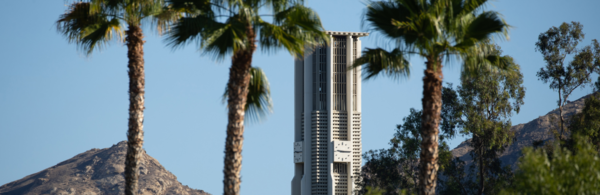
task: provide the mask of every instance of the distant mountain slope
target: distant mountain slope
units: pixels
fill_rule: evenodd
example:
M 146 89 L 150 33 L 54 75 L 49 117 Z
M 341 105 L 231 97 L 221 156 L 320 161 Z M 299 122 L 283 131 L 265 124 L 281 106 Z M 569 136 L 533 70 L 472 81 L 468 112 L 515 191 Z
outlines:
M 123 141 L 111 147 L 103 149 L 91 149 L 74 157 L 49 168 L 15 181 L 0 186 L 0 195 L 15 195 L 28 194 L 35 195 L 39 194 L 58 195 L 113 195 L 124 194 L 124 165 L 127 143 Z M 155 159 L 144 152 L 140 169 L 140 194 L 151 194 L 164 195 L 168 194 L 195 195 L 211 195 L 201 190 L 192 189 L 187 186 L 182 185 L 172 173 L 168 171 Z
M 514 131 L 516 139 L 500 157 L 500 159 L 504 165 L 510 165 L 514 168 L 516 168 L 516 163 L 521 154 L 521 150 L 525 147 L 532 146 L 533 141 L 538 140 L 544 140 L 546 141 L 554 139 L 551 132 L 550 118 L 549 116 L 554 114 L 558 115 L 559 112 L 558 107 L 545 115 L 537 118 L 527 123 L 516 125 L 511 127 L 511 131 Z M 584 106 L 585 99 L 591 95 L 587 95 L 577 100 L 567 103 L 563 108 L 563 115 L 566 119 L 573 114 L 581 112 Z M 463 142 L 451 151 L 454 157 L 458 157 L 463 160 L 468 164 L 472 161 L 472 159 L 469 153 L 472 149 L 469 145 L 470 139 Z

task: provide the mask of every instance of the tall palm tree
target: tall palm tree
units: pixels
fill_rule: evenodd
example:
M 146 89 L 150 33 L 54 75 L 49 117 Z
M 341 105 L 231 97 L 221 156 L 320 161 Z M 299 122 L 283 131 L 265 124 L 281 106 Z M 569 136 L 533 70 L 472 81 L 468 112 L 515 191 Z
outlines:
M 143 134 L 145 81 L 143 44 L 145 43 L 141 25 L 145 20 L 152 19 L 160 30 L 171 21 L 177 19 L 178 14 L 173 10 L 163 6 L 162 0 L 89 0 L 72 3 L 65 14 L 61 15 L 56 23 L 58 31 L 66 37 L 70 43 L 74 43 L 89 56 L 95 50 L 101 49 L 111 41 L 124 41 L 127 47 L 129 86 L 129 113 L 127 137 L 128 145 L 125 163 L 125 194 L 132 195 L 138 192 L 139 163 L 143 150 Z
M 232 53 L 229 80 L 227 86 L 227 101 L 228 113 L 227 136 L 225 146 L 224 173 L 224 195 L 238 195 L 241 182 L 240 178 L 245 114 L 251 77 L 252 57 L 258 45 L 265 51 L 274 51 L 278 49 L 286 49 L 294 56 L 298 57 L 303 55 L 305 46 L 313 46 L 324 43 L 328 40 L 318 16 L 313 10 L 302 5 L 302 0 L 185 0 L 172 0 L 173 7 L 186 6 L 192 5 L 200 10 L 187 13 L 175 25 L 171 30 L 168 39 L 173 47 L 180 46 L 192 41 L 197 41 L 199 47 L 206 53 L 220 60 Z M 266 16 L 273 18 L 271 23 L 262 19 Z M 261 15 L 261 10 L 269 10 L 268 15 Z M 215 11 L 207 11 L 207 7 Z
M 381 74 L 394 77 L 407 77 L 410 73 L 408 58 L 412 54 L 425 59 L 425 75 L 423 79 L 422 118 L 422 137 L 419 174 L 419 194 L 435 194 L 435 189 L 437 176 L 438 140 L 440 113 L 442 102 L 442 61 L 448 62 L 452 56 L 462 60 L 464 71 L 475 73 L 478 68 L 491 68 L 495 70 L 503 70 L 502 57 L 486 55 L 482 50 L 489 50 L 490 46 L 485 41 L 494 36 L 501 38 L 507 38 L 508 26 L 497 12 L 483 10 L 487 0 L 392 0 L 388 1 L 375 1 L 368 4 L 364 16 L 370 31 L 379 32 L 396 44 L 395 48 L 390 51 L 382 48 L 366 49 L 362 57 L 356 60 L 355 67 L 363 65 L 366 72 L 365 80 Z

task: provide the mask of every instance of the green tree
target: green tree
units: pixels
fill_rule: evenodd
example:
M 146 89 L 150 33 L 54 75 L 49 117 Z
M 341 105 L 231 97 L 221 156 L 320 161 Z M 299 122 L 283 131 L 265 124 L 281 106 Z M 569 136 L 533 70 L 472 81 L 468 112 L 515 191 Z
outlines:
M 365 80 L 381 74 L 393 77 L 406 77 L 410 74 L 408 56 L 414 54 L 426 60 L 423 82 L 422 117 L 422 128 L 420 132 L 422 138 L 420 160 L 419 183 L 420 194 L 435 194 L 438 165 L 438 128 L 442 103 L 442 62 L 454 56 L 462 58 L 464 63 L 462 67 L 466 71 L 473 71 L 483 67 L 503 67 L 496 56 L 485 56 L 483 52 L 487 47 L 485 41 L 492 36 L 507 38 L 508 26 L 497 12 L 483 10 L 487 0 L 442 0 L 434 1 L 412 0 L 394 0 L 390 1 L 374 1 L 369 3 L 364 14 L 366 23 L 371 27 L 370 31 L 381 32 L 385 37 L 393 40 L 392 42 L 398 45 L 391 51 L 381 48 L 367 48 L 361 57 L 356 60 L 355 66 L 363 65 L 366 72 Z
M 385 194 L 385 190 L 379 189 L 377 188 L 373 188 L 369 186 L 365 188 L 366 192 L 365 195 L 382 195 L 384 192 Z
M 593 93 L 590 97 L 586 99 L 584 107 L 581 112 L 574 115 L 573 116 L 570 122 L 569 127 L 572 133 L 572 137 L 567 142 L 569 146 L 575 146 L 575 141 L 574 137 L 580 136 L 589 139 L 590 143 L 594 146 L 600 151 L 600 93 Z
M 389 195 L 398 194 L 399 189 L 411 188 L 416 185 L 412 179 L 417 179 L 413 175 L 406 175 L 407 171 L 410 174 L 416 171 L 412 169 L 416 163 L 405 159 L 401 159 L 401 157 L 390 149 L 382 149 L 378 150 L 369 150 L 362 155 L 366 163 L 357 184 L 359 190 L 359 194 L 369 194 L 369 189 L 380 189 L 379 193 L 383 195 Z
M 600 45 L 596 39 L 592 40 L 592 44 L 581 49 L 577 49 L 578 43 L 584 39 L 583 26 L 578 22 L 571 22 L 571 24 L 563 23 L 558 27 L 552 27 L 547 31 L 539 35 L 536 45 L 536 50 L 542 53 L 546 66 L 541 68 L 537 73 L 537 77 L 545 83 L 550 83 L 550 88 L 558 92 L 558 100 L 560 125 L 558 137 L 561 141 L 567 138 L 563 135 L 564 129 L 564 120 L 562 112 L 562 108 L 567 102 L 569 96 L 576 88 L 591 84 L 590 74 L 594 72 L 600 72 Z M 570 63 L 565 62 L 568 56 L 574 56 Z M 596 85 L 600 86 L 600 83 Z
M 393 138 L 389 142 L 391 148 L 387 149 L 373 150 L 367 151 L 363 156 L 366 163 L 365 167 L 358 184 L 362 190 L 361 193 L 367 193 L 367 187 L 384 190 L 383 194 L 390 195 L 400 194 L 404 192 L 415 194 L 417 193 L 418 175 L 418 160 L 421 148 L 420 147 L 422 139 L 419 132 L 422 124 L 421 120 L 422 112 L 411 108 L 410 113 L 407 117 L 403 118 L 403 124 L 398 124 Z M 440 127 L 442 132 L 439 136 L 439 154 L 440 158 L 439 163 L 442 171 L 450 161 L 452 157 L 448 145 L 445 140 L 454 137 L 459 123 L 460 113 L 458 107 L 458 95 L 449 83 L 449 86 L 443 88 L 443 98 L 442 119 Z
M 132 195 L 138 192 L 139 161 L 143 152 L 143 134 L 145 81 L 144 62 L 143 40 L 144 36 L 141 26 L 143 22 L 149 20 L 158 26 L 159 31 L 164 30 L 163 26 L 173 21 L 177 16 L 177 12 L 163 6 L 162 0 L 88 0 L 76 2 L 71 4 L 65 14 L 60 15 L 56 23 L 58 31 L 66 37 L 70 43 L 74 43 L 89 56 L 93 51 L 101 49 L 112 41 L 124 41 L 127 47 L 129 86 L 129 113 L 127 137 L 128 145 L 125 163 L 125 194 Z
M 525 89 L 523 86 L 523 76 L 520 72 L 520 66 L 509 56 L 501 56 L 500 48 L 496 46 L 495 49 L 490 51 L 493 55 L 500 56 L 503 63 L 507 65 L 508 73 L 494 74 L 489 70 L 483 69 L 479 69 L 475 75 L 467 74 L 463 74 L 461 79 L 462 83 L 458 90 L 460 97 L 462 112 L 464 119 L 462 133 L 473 136 L 470 144 L 473 148 L 471 155 L 478 170 L 478 194 L 492 194 L 492 191 L 498 191 L 492 187 L 503 180 L 499 180 L 501 174 L 492 174 L 494 171 L 490 168 L 497 168 L 502 169 L 498 157 L 510 143 L 514 137 L 514 132 L 510 131 L 511 125 L 510 117 L 513 113 L 518 113 L 523 102 L 525 94 Z
M 472 172 L 467 172 L 466 166 L 465 168 L 466 163 L 458 158 L 452 158 L 447 164 L 443 170 L 440 174 L 446 178 L 438 180 L 439 194 L 441 195 L 445 195 L 464 194 L 462 195 L 472 194 L 477 191 L 476 189 L 476 185 L 473 181 L 473 176 Z
M 227 86 L 227 99 L 228 115 L 227 136 L 225 146 L 224 173 L 224 194 L 229 195 L 239 194 L 241 180 L 240 176 L 241 168 L 245 112 L 248 100 L 249 87 L 251 80 L 251 73 L 252 58 L 258 44 L 264 51 L 274 51 L 280 49 L 286 49 L 294 56 L 298 57 L 303 55 L 305 46 L 314 46 L 326 43 L 328 37 L 323 30 L 319 17 L 313 10 L 302 5 L 300 0 L 172 0 L 173 7 L 193 7 L 171 29 L 168 40 L 171 46 L 177 47 L 196 40 L 199 46 L 204 52 L 220 60 L 232 53 L 229 80 Z M 263 16 L 272 17 L 272 23 L 262 20 Z M 261 15 L 260 11 L 269 11 L 267 15 Z
M 539 149 L 527 148 L 523 149 L 523 155 L 519 160 L 518 164 L 519 168 L 517 172 L 512 186 L 502 191 L 502 194 L 547 194 L 551 195 L 556 194 L 600 194 L 600 157 L 597 150 L 583 137 L 579 137 L 576 146 L 576 154 L 565 148 L 561 148 L 558 144 L 554 145 L 554 151 L 551 158 L 545 150 Z

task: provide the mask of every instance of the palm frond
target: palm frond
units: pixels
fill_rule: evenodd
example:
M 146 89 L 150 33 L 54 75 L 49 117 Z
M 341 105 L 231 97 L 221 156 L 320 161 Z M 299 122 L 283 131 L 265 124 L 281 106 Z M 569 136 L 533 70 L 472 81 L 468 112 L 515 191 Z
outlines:
M 70 43 L 76 43 L 79 49 L 84 50 L 88 56 L 96 49 L 100 49 L 116 37 L 119 40 L 123 40 L 124 32 L 124 28 L 119 19 L 115 18 L 110 19 L 101 13 L 92 13 L 90 10 L 91 4 L 85 2 L 71 3 L 69 10 L 64 14 L 60 16 L 57 22 L 57 30 L 62 34 L 67 37 Z
M 263 51 L 274 51 L 277 49 L 284 48 L 296 57 L 303 55 L 305 46 L 313 47 L 319 45 L 324 45 L 328 43 L 329 37 L 324 31 L 318 15 L 311 9 L 298 4 L 287 9 L 275 14 L 273 24 L 268 23 L 261 20 L 257 23 L 260 30 L 260 46 Z
M 240 6 L 241 6 L 244 4 L 244 0 L 211 0 L 212 4 L 217 8 L 215 12 L 218 13 L 228 12 L 232 12 Z
M 508 37 L 508 29 L 509 27 L 506 23 L 500 16 L 497 12 L 490 11 L 486 11 L 481 14 L 477 15 L 475 18 L 468 22 L 466 27 L 460 38 L 457 42 L 459 42 L 453 47 L 463 48 L 467 48 L 472 46 L 479 42 L 489 39 L 492 35 L 502 34 L 503 36 L 498 37 Z
M 251 23 L 255 20 L 258 15 L 258 6 L 254 7 L 248 6 L 249 5 L 245 5 L 243 6 L 242 6 L 238 9 L 235 17 L 236 17 L 241 21 L 248 22 L 246 23 Z
M 249 22 L 247 17 L 254 15 L 254 10 L 241 6 L 240 11 L 244 14 L 233 15 L 227 19 L 225 23 L 220 22 L 215 19 L 212 6 L 223 6 L 229 2 L 223 1 L 212 2 L 208 0 L 169 0 L 173 9 L 181 10 L 187 14 L 180 18 L 172 26 L 166 39 L 168 45 L 177 48 L 195 40 L 198 44 L 198 48 L 203 49 L 203 54 L 209 55 L 219 61 L 224 59 L 227 55 L 239 50 L 246 48 L 248 44 L 246 33 L 246 25 Z
M 363 66 L 363 71 L 365 75 L 364 79 L 367 80 L 375 77 L 381 74 L 388 76 L 394 79 L 406 78 L 410 76 L 410 65 L 403 52 L 398 49 L 395 49 L 390 52 L 380 48 L 372 49 L 367 47 L 360 58 L 356 59 L 354 64 L 352 68 L 355 68 L 359 66 Z
M 212 18 L 205 15 L 195 15 L 197 16 L 180 18 L 171 28 L 166 39 L 167 45 L 174 47 L 179 47 L 191 41 L 202 41 L 202 34 L 208 29 L 212 29 L 222 27 L 225 25 L 216 21 Z
M 90 13 L 99 14 L 117 15 L 117 14 L 122 12 L 124 7 L 126 6 L 126 2 L 122 0 L 90 0 L 91 5 L 90 9 Z
M 488 41 L 487 41 L 470 48 L 470 51 L 466 53 L 463 57 L 463 65 L 462 74 L 472 77 L 477 77 L 484 70 L 489 73 L 496 74 L 503 74 L 508 75 L 516 73 L 519 73 L 519 67 L 515 63 L 513 58 L 507 55 L 501 55 L 501 52 L 496 45 L 492 44 Z
M 166 1 L 172 9 L 180 10 L 190 14 L 198 12 L 203 13 L 201 14 L 206 15 L 209 13 L 213 13 L 211 2 L 211 0 L 166 0 Z
M 142 16 L 142 18 L 153 17 L 163 12 L 165 7 L 164 0 L 133 0 L 135 1 L 139 4 L 139 8 L 137 8 L 141 11 L 139 12 Z
M 297 4 L 303 4 L 303 0 L 265 0 L 265 2 L 264 2 L 269 8 L 273 10 L 274 13 L 277 13 L 287 9 L 292 5 Z
M 225 24 L 215 23 L 219 25 L 213 25 L 206 28 L 202 34 L 202 39 L 200 47 L 204 49 L 204 54 L 207 54 L 218 60 L 223 60 L 227 55 L 232 53 L 236 51 L 242 50 L 246 48 L 248 42 L 248 38 L 246 34 L 246 22 L 240 20 L 244 18 L 233 16 L 227 20 Z
M 408 11 L 410 12 L 406 14 L 417 15 L 421 15 L 423 11 L 427 10 L 429 2 L 430 1 L 416 0 L 397 0 L 396 2 L 399 7 L 402 7 Z
M 415 10 L 407 8 L 408 7 L 414 8 L 416 6 L 412 4 L 398 4 L 391 2 L 383 2 L 379 1 L 377 2 L 372 2 L 368 5 L 365 13 L 363 22 L 367 22 L 370 23 L 370 28 L 366 31 L 381 31 L 386 37 L 401 39 L 408 43 L 413 43 L 418 38 L 418 32 L 410 24 L 410 20 L 411 12 L 416 12 Z M 366 27 L 366 23 L 362 23 L 364 29 Z M 398 25 L 403 24 L 405 25 Z
M 447 2 L 451 5 L 446 7 L 447 10 L 449 15 L 455 18 L 461 17 L 468 14 L 471 14 L 480 10 L 484 9 L 486 5 L 488 2 L 488 0 L 451 0 Z
M 262 69 L 257 67 L 252 67 L 250 70 L 251 79 L 248 87 L 249 91 L 247 96 L 247 100 L 245 108 L 245 121 L 259 122 L 264 119 L 265 119 L 268 114 L 272 112 L 272 106 L 273 108 L 272 100 L 270 94 L 270 85 L 266 76 Z M 225 87 L 225 91 L 222 97 L 225 104 L 227 102 L 228 94 L 228 89 L 229 88 Z
M 114 18 L 109 21 L 103 21 L 95 25 L 92 25 L 84 29 L 83 34 L 84 35 L 79 42 L 80 49 L 87 51 L 88 55 L 92 53 L 96 49 L 101 49 L 117 36 L 117 40 L 122 41 L 123 39 L 125 30 L 123 25 L 121 24 L 120 20 Z
M 246 114 L 248 119 L 254 121 L 259 121 L 262 119 L 264 119 L 267 114 L 272 112 L 272 102 L 270 94 L 270 85 L 266 76 L 262 69 L 254 67 L 250 70 L 251 78 L 249 87 L 249 91 L 246 106 Z
M 177 9 L 172 6 L 166 6 L 164 7 L 163 7 L 161 12 L 157 14 L 152 17 L 153 21 L 152 22 L 153 27 L 155 27 L 160 35 L 161 35 L 169 31 L 171 26 L 181 18 L 182 18 L 184 13 L 186 12 L 186 8 L 181 8 Z
M 150 18 L 156 15 L 161 13 L 164 5 L 164 0 L 125 0 L 127 1 L 119 0 L 92 0 L 98 2 L 103 2 L 107 3 L 109 2 L 120 1 L 117 6 L 104 6 L 109 10 L 105 12 L 107 12 L 122 15 L 122 19 L 126 21 L 126 23 L 133 25 L 141 25 L 145 21 L 144 19 Z M 110 9 L 110 7 L 114 7 L 116 9 Z
M 81 33 L 83 29 L 90 25 L 96 24 L 99 20 L 99 16 L 90 14 L 90 3 L 78 2 L 80 3 L 74 3 L 70 5 L 66 13 L 61 15 L 56 23 L 56 27 L 59 32 L 68 38 L 69 42 L 75 42 L 81 38 Z
M 303 29 L 313 31 L 324 30 L 318 14 L 312 9 L 304 6 L 300 4 L 296 4 L 286 9 L 275 13 L 274 18 L 274 25 L 280 25 L 289 27 L 293 26 L 297 26 Z
M 293 55 L 297 52 L 302 52 L 304 47 L 302 39 L 300 39 L 285 31 L 290 29 L 279 26 L 274 25 L 263 21 L 258 23 L 260 30 L 260 36 L 259 38 L 261 49 L 266 50 L 275 50 L 281 48 L 285 48 L 293 54 Z

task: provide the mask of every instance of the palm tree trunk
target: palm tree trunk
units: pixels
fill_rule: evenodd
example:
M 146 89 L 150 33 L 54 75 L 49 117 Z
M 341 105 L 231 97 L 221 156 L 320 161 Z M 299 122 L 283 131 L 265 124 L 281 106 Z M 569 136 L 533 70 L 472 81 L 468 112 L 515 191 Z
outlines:
M 139 26 L 130 24 L 127 31 L 126 44 L 128 48 L 128 55 L 129 97 L 130 104 L 129 107 L 129 111 L 128 130 L 127 134 L 128 144 L 125 165 L 125 195 L 133 195 L 138 193 L 139 162 L 143 153 L 143 124 L 144 116 L 143 112 L 144 108 L 144 103 L 145 83 L 143 51 L 144 38 L 142 30 Z
M 438 136 L 439 132 L 438 127 L 439 126 L 442 103 L 442 81 L 443 77 L 440 59 L 428 58 L 426 64 L 425 77 L 424 75 L 423 82 L 424 86 L 422 104 L 423 108 L 422 121 L 422 128 L 421 133 L 422 137 L 420 158 L 419 187 L 420 185 L 419 194 L 424 195 L 434 195 L 435 193 L 438 166 L 437 162 L 438 154 Z
M 248 25 L 246 31 L 249 41 L 249 47 L 244 50 L 235 51 L 232 58 L 232 66 L 230 69 L 230 76 L 228 84 L 228 117 L 227 134 L 225 148 L 224 171 L 224 195 L 239 195 L 240 189 L 241 179 L 240 175 L 242 162 L 242 151 L 244 136 L 243 138 L 244 128 L 244 117 L 245 107 L 247 100 L 248 88 L 250 80 L 250 71 L 252 59 L 252 55 L 256 48 L 255 42 L 255 35 L 252 26 Z

